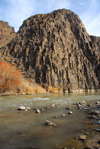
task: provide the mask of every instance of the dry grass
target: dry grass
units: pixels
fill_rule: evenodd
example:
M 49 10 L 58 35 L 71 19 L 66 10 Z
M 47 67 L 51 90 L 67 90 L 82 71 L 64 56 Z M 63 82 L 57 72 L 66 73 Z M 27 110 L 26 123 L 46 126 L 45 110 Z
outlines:
M 34 84 L 24 79 L 23 79 L 21 87 L 21 90 L 20 90 L 22 94 L 37 94 L 35 93 L 39 94 L 43 94 L 47 93 L 45 89 L 44 89 L 39 85 L 35 83 Z
M 51 86 L 48 86 L 47 91 L 49 93 L 58 93 L 63 90 L 60 89 L 62 88 L 55 88 Z
M 2 62 L 1 60 L 0 74 L 1 78 L 0 83 L 0 90 L 1 88 L 0 92 L 3 96 L 3 94 L 6 95 L 22 94 L 40 94 L 53 93 L 57 93 L 63 90 L 60 88 L 55 88 L 51 86 L 46 86 L 46 88 L 44 88 L 41 86 L 35 83 L 36 82 L 32 79 L 28 80 L 25 79 L 19 69 L 16 69 L 14 65 L 13 67 L 10 63 Z
M 36 82 L 32 79 L 28 79 L 30 80 L 25 79 L 24 77 L 20 71 L 20 69 L 18 69 L 14 66 L 9 63 L 2 61 L 0 61 L 0 93 L 3 94 L 7 95 L 10 94 L 8 95 L 12 94 L 10 95 L 17 94 L 40 94 L 53 93 L 57 93 L 63 90 L 60 88 L 55 88 L 51 86 L 46 86 L 46 88 L 44 88 L 41 86 L 35 83 Z M 10 61 L 9 60 L 8 57 L 6 60 Z
M 46 88 L 43 88 L 43 87 L 39 85 L 34 82 L 33 84 L 32 81 L 30 83 L 28 80 L 24 80 L 23 78 L 22 85 L 22 93 L 27 94 L 40 94 L 53 93 L 58 93 L 62 91 L 62 88 L 58 87 L 60 88 L 55 88 L 51 86 L 46 86 Z
M 47 93 L 45 89 L 40 86 L 38 86 L 34 89 L 35 93 L 39 94 L 43 94 Z

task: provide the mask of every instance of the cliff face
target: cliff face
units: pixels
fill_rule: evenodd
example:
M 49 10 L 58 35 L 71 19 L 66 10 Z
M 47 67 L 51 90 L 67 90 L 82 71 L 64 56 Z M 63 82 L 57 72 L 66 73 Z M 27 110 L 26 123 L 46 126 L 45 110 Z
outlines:
M 15 36 L 15 32 L 14 28 L 9 26 L 7 22 L 1 21 L 0 22 L 0 48 L 4 46 L 12 40 L 12 38 L 16 37 Z
M 94 89 L 99 89 L 100 75 L 99 77 L 100 71 L 100 38 L 98 37 L 90 36 L 87 32 L 83 24 L 79 18 L 76 14 L 69 10 L 61 9 L 63 10 L 58 10 L 48 14 L 39 14 L 31 17 L 24 21 L 18 32 L 15 37 L 7 46 L 3 48 L 1 53 L 4 57 L 8 57 L 10 62 L 16 64 L 16 66 L 20 68 L 25 76 L 32 78 L 38 83 L 44 86 L 48 85 L 56 87 L 61 87 L 65 90 L 70 92 L 74 90 L 78 90 L 83 89 L 83 90 Z

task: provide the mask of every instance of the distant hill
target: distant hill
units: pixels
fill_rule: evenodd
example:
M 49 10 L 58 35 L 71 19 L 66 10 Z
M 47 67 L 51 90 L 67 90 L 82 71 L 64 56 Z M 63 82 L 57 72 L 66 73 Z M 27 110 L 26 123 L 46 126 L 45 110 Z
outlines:
M 23 23 L 18 32 L 19 33 L 14 33 L 14 29 L 9 27 L 5 28 L 4 26 L 1 26 L 2 20 L 0 23 L 0 50 L 1 58 L 13 64 L 20 69 L 27 79 L 30 78 L 34 80 L 37 83 L 46 88 L 48 86 L 52 86 L 56 88 L 61 88 L 65 91 L 72 92 L 80 90 L 84 91 L 100 89 L 100 37 L 90 36 L 87 32 L 83 24 L 78 16 L 74 12 L 64 9 L 56 10 L 51 13 L 45 14 L 38 14 L 27 19 Z M 10 38 L 6 38 L 6 42 L 3 41 L 1 37 L 2 35 Z M 4 31 L 2 34 L 2 29 Z

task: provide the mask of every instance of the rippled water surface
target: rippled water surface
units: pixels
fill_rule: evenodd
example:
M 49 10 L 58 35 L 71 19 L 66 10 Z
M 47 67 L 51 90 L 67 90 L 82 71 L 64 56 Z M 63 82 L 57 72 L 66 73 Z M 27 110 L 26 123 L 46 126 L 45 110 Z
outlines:
M 36 95 L 4 96 L 0 96 L 0 149 L 26 149 L 30 148 L 49 149 L 57 149 L 64 142 L 78 133 L 84 129 L 83 126 L 83 122 L 86 116 L 84 111 L 76 110 L 73 111 L 73 115 L 68 115 L 68 110 L 66 110 L 66 107 L 72 106 L 72 104 L 78 102 L 82 100 L 84 100 L 88 103 L 90 103 L 100 99 L 100 93 L 83 93 L 79 94 L 77 93 L 74 93 L 70 94 L 54 94 Z M 21 105 L 32 108 L 28 111 L 19 111 L 17 110 L 20 105 L 21 107 Z M 45 124 L 46 120 L 49 120 L 57 124 L 57 127 L 50 126 L 46 126 Z M 34 108 L 44 108 L 45 112 L 38 114 L 35 112 Z M 56 107 L 46 109 L 46 107 L 52 104 L 58 104 L 58 106 Z M 61 117 L 62 113 L 66 115 L 66 117 Z M 57 117 L 59 118 L 54 118 L 55 115 L 59 116 Z

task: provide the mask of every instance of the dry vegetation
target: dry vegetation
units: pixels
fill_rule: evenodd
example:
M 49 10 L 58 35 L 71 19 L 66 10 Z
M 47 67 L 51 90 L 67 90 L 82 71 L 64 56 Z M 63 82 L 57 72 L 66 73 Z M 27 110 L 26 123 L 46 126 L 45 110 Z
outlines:
M 47 92 L 51 93 L 55 93 L 62 92 L 62 88 L 58 87 L 60 88 L 51 87 L 53 86 L 48 86 L 46 90 L 47 90 Z
M 22 76 L 21 72 L 12 65 L 9 63 L 8 63 L 1 61 L 0 64 L 0 92 L 3 93 L 9 91 L 7 92 L 11 91 L 14 91 L 18 89 L 19 87 L 20 89 L 20 84 Z
M 39 85 L 34 82 L 34 84 L 31 79 L 30 81 L 25 79 L 19 69 L 18 69 L 14 66 L 9 63 L 2 61 L 0 61 L 0 93 L 1 95 L 5 94 L 3 95 L 12 94 L 40 94 L 49 92 L 50 93 L 56 93 L 62 90 L 59 88 L 57 89 L 53 87 L 49 86 L 46 88 L 45 89 L 43 88 Z

